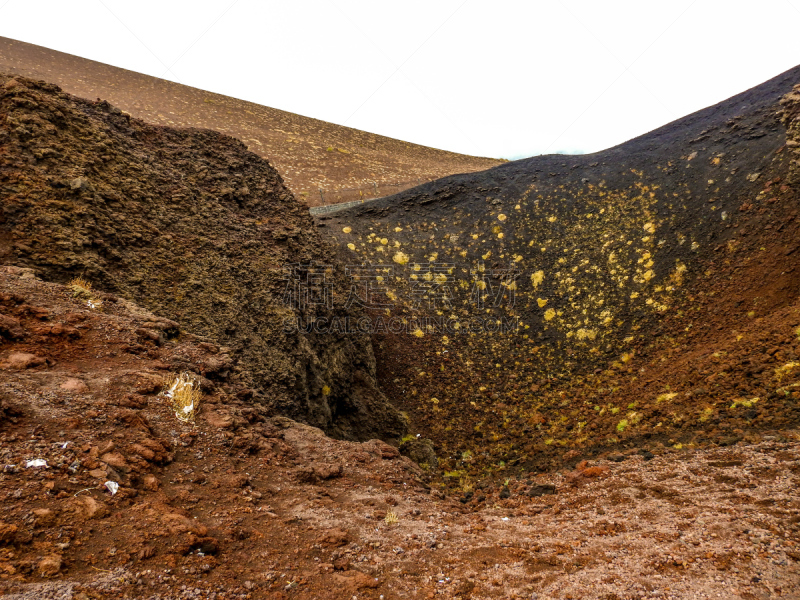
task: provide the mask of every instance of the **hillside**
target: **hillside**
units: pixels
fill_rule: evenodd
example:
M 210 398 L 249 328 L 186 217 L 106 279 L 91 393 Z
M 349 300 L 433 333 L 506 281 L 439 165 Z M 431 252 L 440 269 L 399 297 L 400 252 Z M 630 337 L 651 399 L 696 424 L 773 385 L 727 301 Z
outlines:
M 7 600 L 196 600 L 331 599 L 520 598 L 737 598 L 756 600 L 800 595 L 800 510 L 796 495 L 800 465 L 797 440 L 697 451 L 668 449 L 651 458 L 633 452 L 560 472 L 527 475 L 506 482 L 476 481 L 468 503 L 430 488 L 428 475 L 394 448 L 376 440 L 359 443 L 332 440 L 321 431 L 260 410 L 238 392 L 246 391 L 233 375 L 221 374 L 205 383 L 195 423 L 179 422 L 162 391 L 180 368 L 199 373 L 209 361 L 222 359 L 220 348 L 188 333 L 164 342 L 141 338 L 140 331 L 170 324 L 131 302 L 107 293 L 103 310 L 92 310 L 68 287 L 38 280 L 31 270 L 0 266 L 0 501 L 0 595 Z
M 213 131 L 169 128 L 143 123 L 103 101 L 92 102 L 64 94 L 56 85 L 0 75 L 0 262 L 31 268 L 50 281 L 66 283 L 79 276 L 100 292 L 113 292 L 141 304 L 161 317 L 180 322 L 188 331 L 227 347 L 226 358 L 206 365 L 204 377 L 236 369 L 252 402 L 324 429 L 329 434 L 350 439 L 397 438 L 404 433 L 404 421 L 375 386 L 375 363 L 369 338 L 286 331 L 284 321 L 295 316 L 287 290 L 310 289 L 309 272 L 329 262 L 331 250 L 316 231 L 306 208 L 295 200 L 271 165 L 246 149 L 241 142 Z M 321 302 L 303 308 L 303 318 L 358 317 L 359 311 Z M 324 291 L 334 297 L 346 296 L 349 286 L 342 269 L 327 265 Z M 141 334 L 161 341 L 181 334 L 177 324 L 162 333 L 146 331 Z
M 800 73 L 799 67 L 747 92 L 612 149 L 586 157 L 547 156 L 443 179 L 398 195 L 313 220 L 271 164 L 223 132 L 148 124 L 104 100 L 82 100 L 49 83 L 0 73 L 0 524 L 0 593 L 6 600 L 180 600 L 343 599 L 712 599 L 762 600 L 800 597 L 800 243 Z
M 58 84 L 64 91 L 83 98 L 104 100 L 136 117 L 155 124 L 212 129 L 242 140 L 251 151 L 270 161 L 298 199 L 311 206 L 322 204 L 319 188 L 325 193 L 327 203 L 357 199 L 360 195 L 356 187 L 367 197 L 386 195 L 422 182 L 454 174 L 487 169 L 503 162 L 495 159 L 472 157 L 426 147 L 341 126 L 178 84 L 18 41 L 0 37 L 0 71 Z
M 800 349 L 796 328 L 800 325 L 798 246 L 796 159 L 796 96 L 789 93 L 800 80 L 798 67 L 758 87 L 612 149 L 586 156 L 544 156 L 515 162 L 481 173 L 450 177 L 399 195 L 320 219 L 321 228 L 339 245 L 342 261 L 393 265 L 388 287 L 394 315 L 413 325 L 404 329 L 377 328 L 376 345 L 382 389 L 412 418 L 412 429 L 431 439 L 455 485 L 469 475 L 509 475 L 532 468 L 546 470 L 576 463 L 579 458 L 630 447 L 653 453 L 663 447 L 722 445 L 757 439 L 767 431 L 796 429 L 800 417 L 795 370 Z

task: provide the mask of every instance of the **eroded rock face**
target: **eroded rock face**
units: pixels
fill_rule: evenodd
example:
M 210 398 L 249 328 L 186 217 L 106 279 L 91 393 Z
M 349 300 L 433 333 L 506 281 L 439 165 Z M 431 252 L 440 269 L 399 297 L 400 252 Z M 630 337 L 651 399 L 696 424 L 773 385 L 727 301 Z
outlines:
M 288 191 L 276 171 L 237 140 L 212 131 L 175 129 L 147 125 L 104 103 L 77 99 L 46 83 L 0 75 L 0 194 L 0 262 L 33 268 L 42 278 L 63 282 L 80 275 L 100 290 L 132 299 L 162 317 L 174 319 L 190 331 L 231 347 L 232 364 L 212 365 L 205 375 L 233 368 L 256 389 L 252 401 L 266 403 L 279 413 L 318 426 L 334 436 L 354 439 L 395 438 L 404 433 L 404 421 L 375 385 L 375 364 L 370 341 L 366 336 L 285 332 L 282 323 L 297 314 L 283 304 L 287 284 L 283 267 L 292 264 L 332 263 L 332 252 L 320 239 L 307 212 Z M 332 268 L 324 281 L 332 297 L 346 296 L 349 288 L 342 269 Z M 348 316 L 351 312 L 315 304 L 305 309 L 303 317 Z M 164 330 L 155 334 L 166 339 L 176 332 Z
M 786 127 L 787 135 L 786 147 L 791 152 L 792 158 L 790 162 L 788 182 L 792 184 L 800 183 L 800 84 L 794 86 L 793 90 L 785 95 L 780 102 L 782 108 L 781 117 L 783 123 Z

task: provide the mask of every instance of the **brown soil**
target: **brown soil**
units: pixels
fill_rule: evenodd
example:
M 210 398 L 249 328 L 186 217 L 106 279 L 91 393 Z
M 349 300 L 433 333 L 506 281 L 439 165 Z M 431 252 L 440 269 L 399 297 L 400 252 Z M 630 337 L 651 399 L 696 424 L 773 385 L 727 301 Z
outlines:
M 339 442 L 317 430 L 276 416 L 237 398 L 242 387 L 224 374 L 203 381 L 203 396 L 195 426 L 179 422 L 160 393 L 167 378 L 190 363 L 198 366 L 222 359 L 219 347 L 188 334 L 162 343 L 140 332 L 173 325 L 125 300 L 106 294 L 102 310 L 91 310 L 69 287 L 38 281 L 30 269 L 0 268 L 0 320 L 4 343 L 0 350 L 0 495 L 4 508 L 0 522 L 0 593 L 10 600 L 324 598 L 664 598 L 791 598 L 800 594 L 800 505 L 794 491 L 800 482 L 800 438 L 702 451 L 666 450 L 653 457 L 630 453 L 546 475 L 527 474 L 500 484 L 476 481 L 464 497 L 447 497 L 431 489 L 422 470 L 383 441 Z M 26 466 L 34 459 L 47 460 L 47 467 Z M 113 496 L 105 482 L 119 484 Z
M 380 185 L 432 180 L 452 174 L 482 170 L 501 164 L 502 160 L 473 157 L 426 147 L 341 126 L 174 83 L 26 43 L 0 37 L 0 71 L 55 83 L 71 94 L 90 99 L 101 98 L 138 118 L 161 125 L 214 129 L 242 140 L 251 151 L 270 161 L 299 200 L 311 206 L 321 205 L 319 189 L 325 190 L 327 203 L 357 199 L 358 195 L 332 193 L 345 188 L 362 188 L 366 194 L 373 194 L 373 182 L 377 182 L 380 196 L 395 193 L 397 187 L 380 189 Z
M 283 321 L 294 314 L 283 303 L 287 265 L 326 262 L 332 250 L 319 236 L 306 209 L 295 200 L 273 168 L 264 160 L 246 150 L 238 140 L 207 130 L 179 130 L 151 125 L 125 115 L 105 102 L 91 102 L 70 96 L 51 84 L 0 75 L 0 188 L 4 197 L 0 212 L 0 261 L 33 268 L 48 280 L 66 282 L 81 275 L 101 291 L 119 293 L 197 334 L 229 347 L 230 357 L 210 370 L 234 370 L 251 388 L 250 399 L 280 413 L 323 428 L 332 435 L 352 439 L 397 438 L 405 432 L 405 422 L 375 386 L 375 364 L 370 341 L 366 336 L 307 335 L 284 332 Z M 328 273 L 329 294 L 345 296 L 350 286 L 341 271 Z M 305 316 L 358 315 L 355 311 L 318 304 L 308 307 Z

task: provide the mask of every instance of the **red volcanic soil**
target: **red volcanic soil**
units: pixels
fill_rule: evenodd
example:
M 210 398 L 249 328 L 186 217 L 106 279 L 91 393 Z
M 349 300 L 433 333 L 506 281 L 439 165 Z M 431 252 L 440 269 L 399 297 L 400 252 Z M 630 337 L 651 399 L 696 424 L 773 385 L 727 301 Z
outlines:
M 359 443 L 332 440 L 317 429 L 272 414 L 242 397 L 235 377 L 207 374 L 209 365 L 224 359 L 220 347 L 187 333 L 169 340 L 164 333 L 178 325 L 116 296 L 101 293 L 102 308 L 93 311 L 70 287 L 39 281 L 30 270 L 4 266 L 0 270 L 0 493 L 0 594 L 9 600 L 146 598 L 150 599 L 373 598 L 746 598 L 794 597 L 800 593 L 800 508 L 795 492 L 800 479 L 800 450 L 796 436 L 703 451 L 664 449 L 655 456 L 630 452 L 549 474 L 526 473 L 505 481 L 464 481 L 463 497 L 441 494 L 423 470 L 388 444 L 375 440 Z M 166 381 L 184 369 L 201 382 L 202 397 L 194 424 L 179 421 L 162 392 Z

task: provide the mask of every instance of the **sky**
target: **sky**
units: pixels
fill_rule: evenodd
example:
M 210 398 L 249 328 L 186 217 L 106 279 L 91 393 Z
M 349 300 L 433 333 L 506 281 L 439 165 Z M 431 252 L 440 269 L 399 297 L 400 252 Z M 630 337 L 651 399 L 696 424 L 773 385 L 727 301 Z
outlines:
M 402 2 L 347 0 L 136 0 L 0 0 L 0 35 L 299 114 L 437 148 L 475 155 L 513 159 L 548 153 L 586 153 L 608 148 L 748 89 L 800 63 L 800 0 L 637 0 L 633 1 L 563 0 L 406 0 Z

